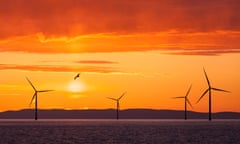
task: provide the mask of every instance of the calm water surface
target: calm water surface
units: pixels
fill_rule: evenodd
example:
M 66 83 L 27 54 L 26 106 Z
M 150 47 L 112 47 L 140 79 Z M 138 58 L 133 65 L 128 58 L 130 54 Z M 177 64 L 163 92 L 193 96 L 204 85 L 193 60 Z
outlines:
M 240 144 L 240 120 L 213 120 L 211 123 L 206 120 L 190 120 L 186 121 L 178 120 L 106 120 L 41 120 L 37 121 L 29 120 L 0 120 L 0 144 L 148 144 L 181 143 L 185 144 L 187 143 L 191 144 L 195 143 L 234 144 Z

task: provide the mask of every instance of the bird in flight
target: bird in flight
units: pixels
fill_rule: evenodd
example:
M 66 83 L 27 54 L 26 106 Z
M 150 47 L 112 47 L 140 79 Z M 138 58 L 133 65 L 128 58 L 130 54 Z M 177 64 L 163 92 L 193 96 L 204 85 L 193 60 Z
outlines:
M 80 73 L 79 73 L 74 77 L 74 81 L 75 80 L 80 77 Z

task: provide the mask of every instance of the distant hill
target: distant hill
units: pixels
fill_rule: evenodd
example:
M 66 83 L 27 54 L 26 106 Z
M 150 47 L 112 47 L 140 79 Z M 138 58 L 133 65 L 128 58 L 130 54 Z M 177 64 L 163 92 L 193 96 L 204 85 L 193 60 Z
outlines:
M 50 110 L 39 110 L 38 113 L 38 117 L 41 119 L 114 119 L 116 116 L 116 111 L 113 109 L 95 110 L 97 109 L 83 110 L 71 110 L 57 109 L 54 109 Z M 120 113 L 120 118 L 123 119 L 183 119 L 184 117 L 184 111 L 178 110 L 165 110 L 143 109 L 127 109 L 125 110 L 121 110 Z M 16 111 L 11 111 L 1 112 L 0 115 L 0 119 L 33 119 L 34 117 L 34 110 L 32 109 L 26 109 L 22 110 Z M 238 112 L 220 112 L 218 113 L 213 113 L 212 116 L 215 119 L 240 119 L 240 113 Z M 188 114 L 188 118 L 191 119 L 207 119 L 208 117 L 208 113 L 205 113 L 189 111 Z

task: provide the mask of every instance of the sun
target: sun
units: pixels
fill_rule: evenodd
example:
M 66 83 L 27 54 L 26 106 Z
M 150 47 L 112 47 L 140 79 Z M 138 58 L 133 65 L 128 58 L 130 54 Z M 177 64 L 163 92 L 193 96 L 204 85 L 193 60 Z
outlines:
M 70 82 L 68 86 L 68 91 L 76 93 L 78 92 L 82 92 L 84 89 L 85 88 L 82 82 L 74 80 Z

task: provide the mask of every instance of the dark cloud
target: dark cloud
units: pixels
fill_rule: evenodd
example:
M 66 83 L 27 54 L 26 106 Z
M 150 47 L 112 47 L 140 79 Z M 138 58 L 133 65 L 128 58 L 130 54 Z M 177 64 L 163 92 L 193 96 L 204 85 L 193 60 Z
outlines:
M 31 35 L 40 32 L 47 36 L 75 36 L 83 34 L 102 33 L 138 33 L 163 31 L 171 29 L 175 29 L 183 31 L 204 31 L 227 30 L 240 30 L 240 14 L 239 16 L 240 0 L 168 0 L 119 0 L 46 0 L 48 1 L 36 0 L 32 1 L 26 0 L 0 0 L 0 37 L 3 38 L 26 35 Z
M 51 53 L 72 53 L 95 52 L 121 52 L 138 51 L 161 50 L 185 49 L 192 50 L 213 50 L 217 47 L 221 50 L 236 49 L 240 48 L 239 40 L 240 36 L 240 17 L 239 12 L 240 4 L 240 0 L 90 0 L 9 0 L 0 0 L 0 52 L 16 52 Z

